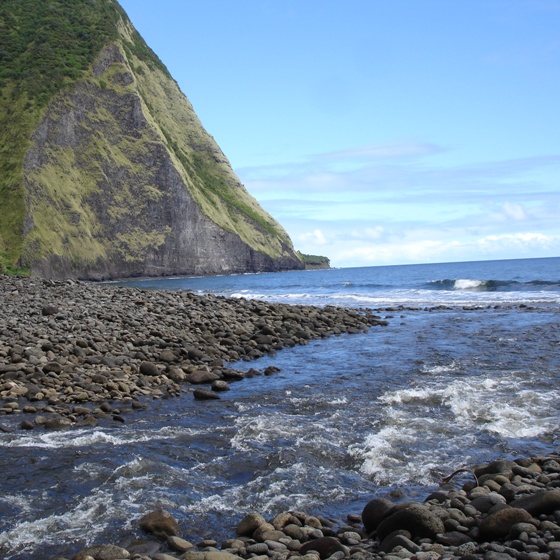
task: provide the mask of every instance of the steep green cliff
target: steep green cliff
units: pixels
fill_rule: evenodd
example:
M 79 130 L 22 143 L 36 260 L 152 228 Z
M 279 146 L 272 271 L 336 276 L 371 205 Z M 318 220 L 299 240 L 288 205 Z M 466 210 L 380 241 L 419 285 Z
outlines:
M 284 229 L 264 211 L 242 185 L 216 142 L 203 128 L 192 107 L 166 69 L 135 30 L 116 0 L 4 0 L 0 4 L 0 270 L 22 270 L 47 277 L 111 278 L 144 275 L 237 273 L 300 268 L 304 267 Z

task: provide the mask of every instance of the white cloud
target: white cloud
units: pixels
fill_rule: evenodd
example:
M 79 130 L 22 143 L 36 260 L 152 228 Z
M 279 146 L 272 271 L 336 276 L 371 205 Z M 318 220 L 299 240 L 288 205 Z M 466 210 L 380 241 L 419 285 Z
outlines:
M 317 228 L 310 232 L 299 235 L 298 239 L 302 242 L 307 243 L 318 245 L 325 245 L 328 243 L 327 239 L 321 230 Z
M 352 236 L 357 239 L 368 239 L 373 240 L 371 239 L 377 240 L 381 238 L 385 232 L 385 228 L 382 226 L 377 226 L 373 227 L 366 227 L 365 229 L 352 231 Z
M 444 157 L 428 144 L 427 145 L 371 146 L 316 156 L 303 163 L 249 170 L 247 178 L 240 173 L 248 188 L 288 231 L 298 249 L 305 253 L 327 255 L 335 266 L 349 266 L 452 261 L 560 255 L 560 189 L 557 178 L 560 174 L 560 157 L 554 155 L 489 162 L 467 165 L 440 165 L 433 156 Z
M 545 251 L 551 249 L 556 249 L 557 254 L 560 254 L 560 235 L 546 235 L 541 233 L 531 232 L 520 232 L 522 233 L 495 235 L 489 235 L 477 241 L 483 251 L 488 252 L 513 251 L 520 251 L 523 253 L 534 251 Z
M 504 214 L 508 218 L 514 220 L 522 221 L 528 218 L 526 211 L 522 204 L 518 204 L 514 203 L 506 202 L 503 207 Z

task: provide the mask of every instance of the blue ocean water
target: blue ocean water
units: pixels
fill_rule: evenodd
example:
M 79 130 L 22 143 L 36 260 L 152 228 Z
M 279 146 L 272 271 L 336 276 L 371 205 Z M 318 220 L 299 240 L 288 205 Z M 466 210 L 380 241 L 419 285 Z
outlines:
M 540 303 L 558 303 L 560 294 L 560 258 L 544 258 L 453 263 L 386 266 L 223 276 L 140 280 L 127 282 L 123 285 L 147 288 L 175 290 L 190 290 L 234 297 L 242 297 L 287 303 L 294 303 L 314 305 L 334 305 L 350 307 L 375 307 L 391 305 L 446 305 L 493 304 L 523 302 Z
M 277 367 L 282 371 L 272 376 L 258 376 L 232 385 L 220 401 L 195 402 L 189 392 L 176 399 L 151 402 L 147 410 L 132 414 L 124 425 L 52 433 L 37 431 L 0 435 L 0 555 L 11 560 L 59 555 L 71 556 L 88 543 L 115 542 L 133 532 L 139 517 L 158 506 L 170 510 L 180 521 L 182 536 L 194 542 L 205 537 L 230 538 L 243 514 L 254 510 L 270 516 L 287 509 L 298 509 L 343 520 L 348 513 L 359 513 L 370 498 L 400 494 L 406 498 L 422 499 L 455 469 L 494 459 L 557 452 L 560 444 L 560 258 L 346 269 L 202 278 L 181 278 L 127 282 L 145 289 L 178 289 L 301 304 L 373 307 L 388 320 L 388 327 L 373 327 L 368 333 L 335 337 L 284 350 L 251 363 L 234 364 L 238 369 Z

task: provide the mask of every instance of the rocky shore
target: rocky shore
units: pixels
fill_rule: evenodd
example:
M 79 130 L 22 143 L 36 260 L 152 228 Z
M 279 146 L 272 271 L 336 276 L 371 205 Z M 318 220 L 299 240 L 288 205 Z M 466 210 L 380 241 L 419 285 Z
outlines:
M 296 511 L 283 512 L 268 520 L 258 513 L 251 513 L 241 518 L 231 539 L 219 544 L 211 540 L 193 544 L 186 539 L 188 530 L 164 510 L 150 512 L 139 521 L 138 528 L 147 538 L 130 539 L 117 545 L 98 545 L 78 552 L 71 560 L 116 560 L 125 559 L 148 560 L 287 560 L 291 558 L 309 560 L 442 560 L 459 558 L 463 560 L 560 560 L 560 456 L 549 456 L 514 460 L 500 460 L 463 472 L 470 478 L 459 488 L 446 483 L 423 502 L 403 501 L 395 503 L 385 498 L 377 498 L 368 503 L 360 514 L 349 514 L 343 522 Z
M 275 374 L 275 369 L 239 371 L 229 365 L 240 360 L 249 360 L 321 337 L 362 332 L 387 322 L 371 310 L 296 306 L 200 295 L 189 292 L 150 291 L 124 287 L 1 276 L 0 287 L 0 431 L 61 429 L 124 421 L 134 408 L 147 407 L 152 399 L 172 398 L 186 392 L 196 399 L 218 399 L 233 381 Z M 71 560 L 236 560 L 241 559 L 286 560 L 290 558 L 310 560 L 444 560 L 454 558 L 469 560 L 560 560 L 560 456 L 502 460 L 452 473 L 424 502 L 407 501 L 405 496 L 376 497 L 360 512 L 349 512 L 346 519 L 331 519 L 298 511 L 287 511 L 267 519 L 257 512 L 241 513 L 228 541 L 189 542 L 189 526 L 164 510 L 152 511 L 139 520 L 130 520 L 131 536 L 121 541 L 72 550 Z
M 12 417 L 22 418 L 17 427 L 23 429 L 62 429 L 74 426 L 95 425 L 101 421 L 125 421 L 127 411 L 144 406 L 153 398 L 174 397 L 185 391 L 192 392 L 195 399 L 219 399 L 222 391 L 228 390 L 231 382 L 258 375 L 274 374 L 276 369 L 239 371 L 227 365 L 240 360 L 250 360 L 315 339 L 346 333 L 359 333 L 386 322 L 369 310 L 277 304 L 183 292 L 156 291 L 69 281 L 57 281 L 0 275 L 0 430 L 6 431 L 14 429 Z

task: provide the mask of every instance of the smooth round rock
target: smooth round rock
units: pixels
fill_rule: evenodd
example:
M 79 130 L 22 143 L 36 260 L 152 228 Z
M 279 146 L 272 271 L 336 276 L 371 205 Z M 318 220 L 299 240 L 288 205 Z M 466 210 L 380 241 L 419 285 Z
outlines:
M 532 515 L 523 509 L 513 508 L 507 508 L 493 513 L 482 519 L 479 523 L 480 537 L 484 539 L 492 539 L 507 536 L 510 532 L 513 526 L 519 523 L 528 522 L 532 519 Z
M 370 501 L 364 508 L 361 515 L 363 524 L 365 529 L 368 534 L 376 530 L 378 526 L 381 522 L 393 508 L 394 504 L 390 501 L 384 498 L 377 498 Z
M 171 536 L 177 536 L 179 529 L 178 523 L 170 513 L 164 510 L 157 510 L 147 514 L 139 520 L 139 525 L 140 529 L 161 539 L 166 539 Z
M 437 534 L 446 532 L 443 521 L 428 509 L 419 505 L 397 511 L 383 520 L 377 528 L 377 533 L 380 539 L 383 539 L 391 533 L 395 531 L 404 529 L 410 532 L 413 538 L 427 538 L 434 539 Z
M 330 537 L 323 537 L 308 542 L 301 546 L 299 553 L 300 555 L 304 555 L 311 551 L 315 551 L 319 553 L 321 560 L 325 560 L 335 553 L 340 552 L 346 554 L 347 550 L 336 538 Z

